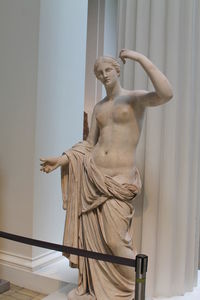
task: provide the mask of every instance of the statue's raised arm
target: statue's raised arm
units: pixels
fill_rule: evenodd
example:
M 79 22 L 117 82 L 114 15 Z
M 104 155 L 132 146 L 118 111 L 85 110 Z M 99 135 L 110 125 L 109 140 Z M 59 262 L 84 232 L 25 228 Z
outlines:
M 156 91 L 152 92 L 145 91 L 139 90 L 133 91 L 133 96 L 138 98 L 137 99 L 141 102 L 140 103 L 145 105 L 148 106 L 155 106 L 163 104 L 169 101 L 173 96 L 173 94 L 171 86 L 168 80 L 164 74 L 146 57 L 140 53 L 131 50 L 123 49 L 120 52 L 119 56 L 122 60 L 124 64 L 125 63 L 127 58 L 135 61 L 139 63 L 143 68 L 151 80 L 152 83 Z

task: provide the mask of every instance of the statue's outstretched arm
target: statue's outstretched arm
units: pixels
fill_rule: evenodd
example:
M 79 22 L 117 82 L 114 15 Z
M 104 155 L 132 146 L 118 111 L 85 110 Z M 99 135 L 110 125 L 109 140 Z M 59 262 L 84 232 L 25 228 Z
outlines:
M 40 158 L 40 171 L 47 173 L 49 173 L 60 167 L 67 165 L 69 162 L 68 156 L 64 154 L 58 157 Z M 99 130 L 96 119 L 96 112 L 98 105 L 98 103 L 94 108 L 92 116 L 91 125 L 87 141 L 93 146 L 97 143 L 99 135 Z
M 154 106 L 166 103 L 167 102 L 173 97 L 173 94 L 171 86 L 168 80 L 164 74 L 146 57 L 143 55 L 137 52 L 131 50 L 123 49 L 121 51 L 119 56 L 122 60 L 125 64 L 125 62 L 127 58 L 135 61 L 140 63 L 140 64 L 146 72 L 150 78 L 155 89 L 155 91 L 154 92 L 142 91 L 134 91 L 134 96 L 135 96 L 146 105 L 149 106 Z

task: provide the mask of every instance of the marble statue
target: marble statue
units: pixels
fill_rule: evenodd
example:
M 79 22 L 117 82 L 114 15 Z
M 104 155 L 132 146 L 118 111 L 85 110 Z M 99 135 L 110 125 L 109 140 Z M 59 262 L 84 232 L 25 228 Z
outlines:
M 96 60 L 94 67 L 94 72 L 98 80 L 104 85 L 106 92 L 106 97 L 94 106 L 90 130 L 86 141 L 78 143 L 58 157 L 41 159 L 41 171 L 48 173 L 61 166 L 61 179 L 62 185 L 63 207 L 66 211 L 66 220 L 64 236 L 64 244 L 70 246 L 134 259 L 136 254 L 133 243 L 132 230 L 132 222 L 134 210 L 131 202 L 141 190 L 141 182 L 139 173 L 135 165 L 135 152 L 140 136 L 146 107 L 162 105 L 172 99 L 172 89 L 167 79 L 149 59 L 143 55 L 134 51 L 123 49 L 119 55 L 124 64 L 128 59 L 138 62 L 143 68 L 151 80 L 155 90 L 151 92 L 143 90 L 127 90 L 121 87 L 119 79 L 120 73 L 120 66 L 117 60 L 111 57 L 101 57 Z M 70 292 L 67 299 L 95 299 L 99 300 L 118 299 L 134 299 L 134 268 L 65 254 L 69 259 L 71 267 L 79 268 L 79 276 L 78 287 Z

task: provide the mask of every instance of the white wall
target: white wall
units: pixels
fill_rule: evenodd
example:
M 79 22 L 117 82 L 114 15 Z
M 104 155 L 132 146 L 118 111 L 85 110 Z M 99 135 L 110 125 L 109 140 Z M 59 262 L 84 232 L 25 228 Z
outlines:
M 33 194 L 34 172 L 33 168 L 34 160 L 34 144 L 36 109 L 37 77 L 39 13 L 40 5 L 39 0 L 33 1 L 19 0 L 15 1 L 9 0 L 1 0 L 0 3 L 0 110 L 0 213 L 0 226 L 1 230 L 23 235 L 27 236 L 31 236 L 33 227 L 33 217 L 32 213 L 33 205 Z M 31 256 L 31 247 L 25 246 L 0 239 L 0 249 L 7 252 L 14 252 L 23 256 Z
M 69 1 L 61 0 L 57 1 L 53 0 L 41 0 L 40 21 L 39 58 L 38 81 L 37 108 L 36 137 L 35 160 L 34 221 L 34 237 L 58 243 L 62 243 L 65 213 L 62 209 L 62 203 L 60 183 L 60 169 L 49 175 L 43 174 L 39 171 L 39 157 L 54 156 L 60 155 L 63 151 L 70 147 L 75 143 L 82 139 L 83 123 L 84 90 L 86 43 L 87 11 L 87 0 L 81 1 L 77 0 Z M 41 249 L 35 249 L 34 255 L 40 253 Z
M 45 175 L 40 173 L 39 156 L 59 155 L 64 151 L 82 138 L 83 122 L 84 88 L 86 45 L 87 7 L 87 0 L 80 1 L 76 0 L 71 1 L 59 0 L 0 0 L 0 7 L 0 139 L 1 143 L 0 150 L 0 230 L 57 243 L 62 243 L 65 213 L 62 209 L 62 204 L 60 186 L 60 175 L 58 169 L 55 174 Z M 36 258 L 43 253 L 48 253 L 48 251 L 0 239 L 0 260 L 4 258 L 4 263 L 30 269 L 37 262 Z

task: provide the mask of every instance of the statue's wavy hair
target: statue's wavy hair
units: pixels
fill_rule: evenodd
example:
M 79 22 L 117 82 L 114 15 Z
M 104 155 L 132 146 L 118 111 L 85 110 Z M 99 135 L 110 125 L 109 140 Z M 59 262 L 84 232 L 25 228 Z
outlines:
M 120 73 L 120 65 L 118 61 L 116 61 L 118 60 L 114 58 L 109 56 L 100 56 L 102 57 L 98 57 L 95 62 L 94 67 L 94 72 L 96 76 L 97 74 L 97 69 L 99 64 L 105 62 L 111 63 L 111 64 L 116 70 L 119 75 Z

